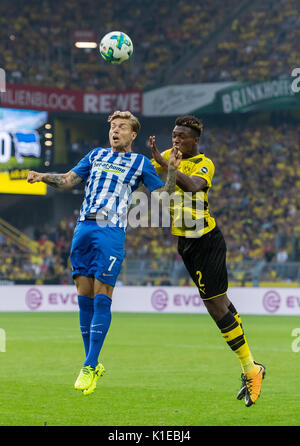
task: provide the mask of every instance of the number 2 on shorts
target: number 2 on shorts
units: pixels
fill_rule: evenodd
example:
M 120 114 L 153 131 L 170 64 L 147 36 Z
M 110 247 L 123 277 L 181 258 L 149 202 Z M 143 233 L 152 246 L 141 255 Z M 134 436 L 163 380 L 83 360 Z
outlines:
M 111 271 L 113 266 L 117 259 L 116 257 L 112 256 L 110 256 L 109 259 L 111 262 L 109 268 L 108 266 L 108 271 Z

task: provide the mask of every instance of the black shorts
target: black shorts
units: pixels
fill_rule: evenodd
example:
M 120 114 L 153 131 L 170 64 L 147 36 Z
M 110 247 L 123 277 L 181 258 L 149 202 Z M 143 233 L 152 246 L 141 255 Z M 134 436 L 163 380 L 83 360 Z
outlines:
M 228 279 L 226 263 L 226 244 L 222 233 L 217 225 L 213 230 L 199 238 L 188 238 L 181 236 L 178 237 L 178 252 L 181 256 L 186 267 L 191 277 L 198 288 L 202 299 L 205 300 L 220 296 L 226 292 L 228 288 Z

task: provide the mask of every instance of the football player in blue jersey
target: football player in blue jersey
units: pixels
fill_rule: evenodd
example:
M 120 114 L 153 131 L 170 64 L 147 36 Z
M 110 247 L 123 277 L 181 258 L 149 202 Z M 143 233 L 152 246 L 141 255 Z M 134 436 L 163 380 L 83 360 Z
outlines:
M 80 328 L 84 345 L 86 358 L 74 386 L 77 389 L 82 390 L 85 396 L 95 391 L 97 380 L 105 371 L 102 364 L 97 361 L 111 321 L 111 306 L 113 290 L 124 258 L 125 233 L 127 221 L 127 213 L 133 192 L 143 183 L 150 191 L 165 191 L 171 194 L 175 191 L 176 172 L 181 160 L 181 152 L 174 147 L 171 152 L 168 164 L 168 175 L 165 185 L 159 178 L 149 159 L 141 154 L 132 152 L 132 144 L 140 129 L 139 120 L 128 111 L 115 111 L 108 119 L 110 126 L 109 134 L 110 148 L 94 148 L 71 170 L 64 174 L 39 173 L 34 171 L 28 173 L 27 182 L 32 183 L 41 181 L 59 190 L 67 190 L 85 180 L 85 193 L 78 220 L 73 237 L 70 257 L 73 278 L 77 288 L 78 296 Z

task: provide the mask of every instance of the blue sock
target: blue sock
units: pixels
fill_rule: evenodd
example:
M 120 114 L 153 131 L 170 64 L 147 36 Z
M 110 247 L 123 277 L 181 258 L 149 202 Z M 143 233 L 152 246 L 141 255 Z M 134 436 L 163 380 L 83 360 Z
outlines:
M 103 294 L 97 294 L 94 299 L 94 313 L 93 318 L 91 323 L 89 352 L 84 365 L 88 365 L 92 367 L 96 367 L 98 360 L 99 355 L 105 338 L 110 326 L 111 320 L 111 306 L 112 300 L 107 296 Z
M 86 357 L 88 356 L 90 340 L 90 327 L 94 312 L 94 299 L 82 295 L 78 295 L 79 314 L 80 328 L 84 345 L 85 353 Z

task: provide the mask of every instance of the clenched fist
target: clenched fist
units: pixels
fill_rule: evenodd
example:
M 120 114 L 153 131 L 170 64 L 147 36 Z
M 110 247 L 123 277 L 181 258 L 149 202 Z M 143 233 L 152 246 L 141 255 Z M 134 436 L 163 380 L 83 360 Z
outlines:
M 37 172 L 30 170 L 32 171 L 29 171 L 27 176 L 27 180 L 29 183 L 33 183 L 42 181 L 43 175 L 43 174 Z

